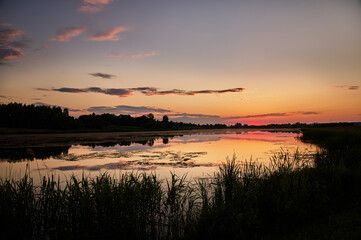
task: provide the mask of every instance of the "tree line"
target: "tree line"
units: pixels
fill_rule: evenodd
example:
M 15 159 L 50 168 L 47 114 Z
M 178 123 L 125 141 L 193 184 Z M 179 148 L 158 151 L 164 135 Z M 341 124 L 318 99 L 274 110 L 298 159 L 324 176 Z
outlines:
M 20 103 L 9 103 L 7 104 L 0 104 L 0 128 L 12 128 L 33 129 L 82 131 L 126 131 L 149 130 L 170 130 L 193 129 L 213 129 L 236 128 L 252 128 L 256 129 L 269 128 L 273 129 L 288 128 L 313 128 L 361 125 L 360 122 L 319 123 L 313 123 L 309 124 L 303 123 L 294 123 L 259 125 L 250 125 L 238 123 L 228 126 L 224 124 L 197 124 L 171 121 L 167 115 L 163 115 L 162 120 L 157 120 L 152 113 L 136 117 L 133 117 L 127 114 L 121 114 L 117 115 L 111 114 L 94 114 L 82 115 L 77 118 L 69 116 L 69 109 L 55 106 L 37 106 L 33 104 L 28 105 Z
M 29 105 L 20 103 L 9 103 L 7 104 L 0 104 L 0 127 L 5 128 L 47 129 L 62 130 L 71 130 L 90 129 L 115 131 L 120 130 L 129 130 L 152 129 L 156 130 L 171 129 L 200 129 L 205 128 L 209 129 L 216 128 L 227 128 L 226 124 L 196 124 L 170 121 L 168 116 L 164 115 L 162 120 L 157 120 L 152 113 L 137 117 L 133 117 L 127 114 L 113 115 L 115 114 L 94 114 L 82 115 L 77 118 L 69 116 L 69 109 L 55 106 L 36 106 L 33 104 Z

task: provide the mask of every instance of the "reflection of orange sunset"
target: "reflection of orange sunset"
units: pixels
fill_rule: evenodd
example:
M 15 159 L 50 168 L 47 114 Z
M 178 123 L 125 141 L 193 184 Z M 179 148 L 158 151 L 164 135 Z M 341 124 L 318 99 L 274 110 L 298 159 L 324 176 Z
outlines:
M 204 133 L 199 136 L 197 132 L 193 135 L 181 137 L 174 137 L 165 145 L 161 139 L 156 140 L 153 146 L 134 144 L 130 146 L 119 146 L 107 147 L 95 146 L 95 148 L 87 146 L 72 146 L 69 150 L 68 154 L 43 160 L 39 159 L 33 161 L 12 163 L 0 162 L 1 176 L 6 176 L 11 170 L 14 175 L 26 172 L 26 166 L 30 166 L 31 174 L 36 180 L 39 176 L 50 174 L 59 175 L 60 177 L 69 176 L 73 174 L 80 176 L 83 174 L 91 176 L 96 176 L 100 173 L 107 172 L 115 176 L 125 172 L 143 171 L 155 173 L 161 177 L 167 177 L 170 172 L 175 172 L 180 175 L 187 174 L 190 178 L 207 176 L 215 171 L 219 165 L 226 160 L 226 157 L 232 158 L 234 153 L 239 161 L 243 162 L 251 160 L 258 163 L 268 164 L 271 156 L 282 148 L 286 151 L 293 153 L 298 149 L 302 153 L 316 150 L 313 145 L 303 143 L 297 139 L 298 134 L 286 132 L 276 133 L 258 131 L 230 131 L 222 133 L 216 134 Z M 178 164 L 179 160 L 183 163 Z

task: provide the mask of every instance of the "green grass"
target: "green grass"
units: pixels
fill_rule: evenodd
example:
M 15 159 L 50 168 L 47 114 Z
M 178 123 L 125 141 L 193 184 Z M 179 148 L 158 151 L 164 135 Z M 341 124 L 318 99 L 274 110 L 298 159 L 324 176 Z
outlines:
M 169 179 L 158 179 L 156 175 L 138 174 L 125 174 L 116 179 L 107 174 L 92 178 L 81 178 L 71 177 L 63 188 L 58 180 L 51 177 L 44 177 L 41 186 L 35 186 L 31 178 L 26 175 L 20 180 L 2 179 L 0 183 L 0 229 L 4 236 L 9 235 L 16 239 L 360 239 L 361 233 L 360 221 L 361 217 L 361 170 L 357 153 L 358 144 L 345 144 L 341 142 L 336 149 L 324 147 L 312 158 L 299 152 L 291 153 L 282 150 L 273 156 L 268 166 L 251 161 L 238 163 L 235 156 L 223 163 L 213 177 L 207 179 L 189 180 L 184 176 L 171 175 Z M 314 135 L 303 135 L 310 141 L 312 136 L 318 136 L 317 130 L 312 129 Z M 324 146 L 333 146 L 325 141 Z

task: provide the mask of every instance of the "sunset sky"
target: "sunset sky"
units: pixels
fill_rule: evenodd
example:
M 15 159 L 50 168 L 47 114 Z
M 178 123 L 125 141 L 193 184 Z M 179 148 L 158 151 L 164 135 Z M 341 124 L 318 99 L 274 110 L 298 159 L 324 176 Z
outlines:
M 132 1 L 110 0 L 0 0 L 0 103 L 15 102 L 54 105 L 69 108 L 72 116 L 93 113 L 106 113 L 140 115 L 152 113 L 158 118 L 167 114 L 171 120 L 198 123 L 226 123 L 265 124 L 272 123 L 361 121 L 361 1 L 357 0 L 203 0 Z

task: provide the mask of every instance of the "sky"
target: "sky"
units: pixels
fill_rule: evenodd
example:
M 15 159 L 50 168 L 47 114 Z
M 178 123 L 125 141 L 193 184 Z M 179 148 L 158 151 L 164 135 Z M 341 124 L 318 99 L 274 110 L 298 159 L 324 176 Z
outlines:
M 54 105 L 68 108 L 71 116 L 94 113 L 128 114 L 135 116 L 152 113 L 159 119 L 164 115 L 169 116 L 170 120 L 197 123 L 249 124 L 335 122 L 361 121 L 361 0 L 227 0 L 223 1 L 207 0 L 128 1 L 116 0 L 0 0 L 0 103 L 17 102 L 40 105 Z

